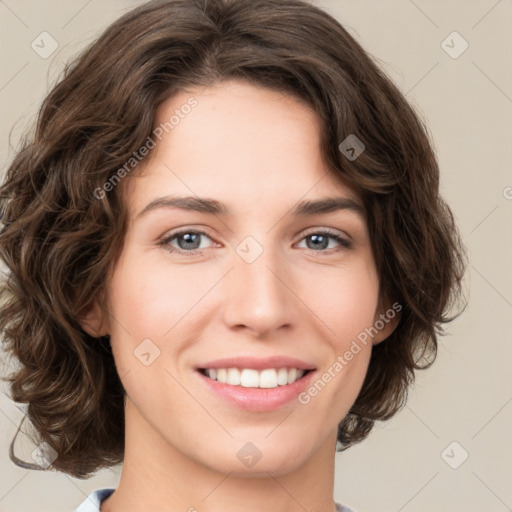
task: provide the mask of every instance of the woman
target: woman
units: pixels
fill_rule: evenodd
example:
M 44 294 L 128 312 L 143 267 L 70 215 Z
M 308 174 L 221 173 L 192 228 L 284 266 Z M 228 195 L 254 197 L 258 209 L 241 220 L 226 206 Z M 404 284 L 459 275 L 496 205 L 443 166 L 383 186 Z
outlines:
M 449 308 L 459 295 L 464 263 L 463 251 L 450 209 L 438 194 L 439 168 L 424 126 L 397 89 L 339 23 L 323 11 L 301 0 L 163 0 L 147 2 L 119 19 L 71 65 L 42 105 L 34 138 L 15 156 L 0 192 L 3 227 L 0 236 L 0 256 L 8 268 L 0 324 L 6 348 L 21 364 L 10 379 L 13 400 L 29 404 L 28 416 L 42 440 L 38 465 L 85 479 L 99 469 L 124 462 L 118 489 L 97 489 L 76 510 L 109 512 L 201 510 L 351 511 L 333 499 L 334 453 L 366 438 L 377 420 L 389 420 L 404 404 L 415 370 L 431 365 Z

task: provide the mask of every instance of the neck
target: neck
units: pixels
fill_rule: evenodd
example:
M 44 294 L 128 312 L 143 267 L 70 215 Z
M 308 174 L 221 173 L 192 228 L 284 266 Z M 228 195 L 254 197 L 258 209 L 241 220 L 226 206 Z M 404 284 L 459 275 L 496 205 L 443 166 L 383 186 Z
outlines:
M 188 456 L 163 438 L 142 418 L 128 398 L 125 406 L 126 429 L 125 456 L 119 485 L 113 494 L 102 503 L 100 512 L 139 512 L 143 510 L 153 510 L 157 512 L 198 512 L 204 510 L 211 512 L 260 512 L 267 509 L 276 512 L 301 512 L 308 510 L 336 512 L 333 498 L 334 476 L 334 458 L 336 438 L 335 432 L 303 464 L 288 472 L 268 471 L 258 474 L 230 472 L 222 473 Z

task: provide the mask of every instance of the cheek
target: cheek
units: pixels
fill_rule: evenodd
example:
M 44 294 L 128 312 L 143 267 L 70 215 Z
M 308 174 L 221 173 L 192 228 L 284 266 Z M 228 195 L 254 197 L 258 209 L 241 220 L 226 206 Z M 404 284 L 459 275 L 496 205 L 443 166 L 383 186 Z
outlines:
M 312 305 L 312 309 L 327 327 L 332 337 L 332 343 L 338 351 L 341 350 L 362 332 L 373 324 L 378 301 L 379 284 L 377 276 L 373 269 L 363 263 L 334 271 L 330 269 L 329 273 L 316 278 L 316 285 L 313 292 L 309 289 L 307 302 Z
M 194 339 L 194 333 L 204 325 L 201 317 L 208 316 L 207 295 L 223 273 L 211 268 L 202 272 L 194 265 L 175 266 L 167 265 L 162 255 L 144 260 L 143 255 L 134 251 L 126 250 L 119 260 L 109 285 L 111 341 L 117 368 L 120 376 L 131 372 L 130 377 L 140 373 L 141 369 L 140 361 L 136 359 L 138 353 L 148 352 L 143 347 L 158 356 L 150 366 L 152 376 L 160 366 L 164 369 L 173 360 L 179 360 L 181 352 L 187 349 L 188 344 Z
M 322 288 L 316 288 L 317 292 L 309 297 L 323 325 L 327 326 L 325 342 L 328 347 L 322 371 L 317 378 L 300 398 L 301 402 L 308 405 L 312 417 L 327 414 L 331 420 L 328 425 L 334 424 L 346 415 L 359 394 L 367 372 L 371 355 L 372 345 L 368 329 L 373 325 L 378 299 L 379 288 L 377 275 L 371 267 L 362 266 L 348 268 L 330 276 L 329 280 L 325 279 Z
M 192 265 L 179 267 L 166 266 L 165 259 L 161 258 L 148 265 L 148 261 L 143 264 L 143 258 L 128 254 L 119 263 L 110 285 L 111 291 L 110 297 L 112 314 L 119 323 L 125 326 L 127 331 L 146 336 L 152 335 L 158 338 L 163 338 L 170 329 L 188 315 L 218 279 L 217 273 L 210 278 Z

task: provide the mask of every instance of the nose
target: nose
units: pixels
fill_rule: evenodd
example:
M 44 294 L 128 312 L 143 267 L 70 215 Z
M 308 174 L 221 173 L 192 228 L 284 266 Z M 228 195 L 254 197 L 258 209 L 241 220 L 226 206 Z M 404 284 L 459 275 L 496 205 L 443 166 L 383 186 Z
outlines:
M 290 272 L 286 272 L 284 262 L 280 262 L 272 251 L 265 249 L 261 255 L 254 261 L 248 262 L 234 252 L 234 259 L 233 268 L 229 273 L 225 282 L 223 313 L 223 319 L 228 328 L 240 331 L 246 330 L 256 337 L 261 338 L 271 337 L 279 329 L 289 328 L 293 325 L 296 312 L 294 297 L 290 284 Z

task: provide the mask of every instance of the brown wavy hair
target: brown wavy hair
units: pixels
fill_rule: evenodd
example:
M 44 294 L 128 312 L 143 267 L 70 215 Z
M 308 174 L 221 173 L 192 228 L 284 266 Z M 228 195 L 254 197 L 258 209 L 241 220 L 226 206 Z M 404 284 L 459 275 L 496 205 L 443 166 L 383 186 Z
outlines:
M 321 151 L 328 166 L 363 199 L 383 299 L 403 305 L 397 327 L 385 341 L 373 347 L 369 367 L 361 392 L 338 428 L 338 450 L 365 439 L 377 420 L 387 420 L 403 407 L 416 370 L 430 366 L 436 357 L 438 336 L 445 333 L 442 325 L 459 315 L 448 316 L 460 298 L 466 255 L 451 211 L 439 194 L 439 168 L 427 128 L 400 92 L 375 62 L 336 20 L 316 6 L 302 0 L 160 0 L 148 2 L 123 15 L 66 67 L 61 78 L 40 107 L 34 134 L 25 138 L 10 165 L 0 191 L 0 257 L 6 267 L 1 293 L 0 331 L 6 351 L 18 364 L 8 379 L 13 401 L 28 404 L 27 416 L 41 441 L 45 441 L 59 454 L 49 467 L 85 479 L 97 470 L 124 461 L 124 390 L 115 368 L 108 335 L 95 339 L 83 330 L 78 318 L 96 299 L 108 313 L 104 290 L 119 255 L 128 221 L 121 185 L 97 198 L 94 194 L 143 146 L 152 132 L 156 109 L 167 97 L 193 87 L 207 87 L 227 79 L 238 79 L 288 94 L 313 108 L 321 119 Z M 356 160 L 348 160 L 338 146 L 352 133 L 365 143 L 365 149 Z

